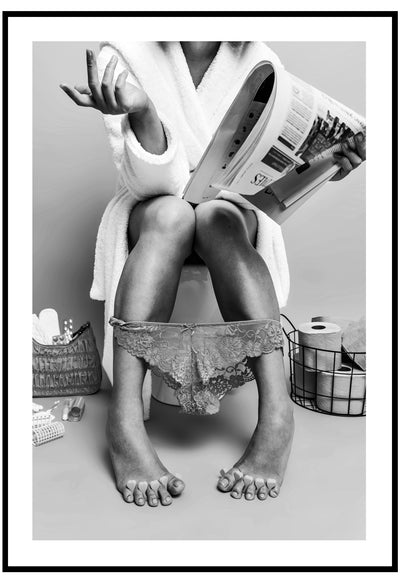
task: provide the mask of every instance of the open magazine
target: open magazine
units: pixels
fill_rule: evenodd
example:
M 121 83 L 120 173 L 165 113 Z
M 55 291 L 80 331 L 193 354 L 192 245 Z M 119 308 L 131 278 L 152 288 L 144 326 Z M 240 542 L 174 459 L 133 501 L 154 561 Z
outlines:
M 264 60 L 253 68 L 223 119 L 186 187 L 183 196 L 187 201 L 199 203 L 215 198 L 221 189 L 253 197 L 250 201 L 280 224 L 285 220 L 340 169 L 333 157 L 333 153 L 341 150 L 341 143 L 347 139 L 352 140 L 358 132 L 366 133 L 365 119 L 350 109 L 287 72 L 282 68 Z

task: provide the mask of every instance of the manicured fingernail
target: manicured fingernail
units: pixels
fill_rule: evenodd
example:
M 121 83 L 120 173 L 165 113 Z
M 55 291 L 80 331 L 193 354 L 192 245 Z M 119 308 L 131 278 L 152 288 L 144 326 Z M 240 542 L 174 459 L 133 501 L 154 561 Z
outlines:
M 355 138 L 359 144 L 362 141 L 363 137 L 362 133 L 360 133 L 356 135 Z

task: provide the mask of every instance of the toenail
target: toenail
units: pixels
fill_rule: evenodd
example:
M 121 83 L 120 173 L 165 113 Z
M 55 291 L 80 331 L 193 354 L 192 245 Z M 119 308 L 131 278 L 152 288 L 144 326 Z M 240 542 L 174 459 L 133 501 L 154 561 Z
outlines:
M 265 498 L 265 494 L 260 494 L 260 498 L 264 499 Z
M 168 503 L 171 499 L 169 496 L 165 498 L 165 499 Z
M 221 482 L 221 485 L 224 487 L 228 485 L 228 481 L 227 479 L 223 479 Z

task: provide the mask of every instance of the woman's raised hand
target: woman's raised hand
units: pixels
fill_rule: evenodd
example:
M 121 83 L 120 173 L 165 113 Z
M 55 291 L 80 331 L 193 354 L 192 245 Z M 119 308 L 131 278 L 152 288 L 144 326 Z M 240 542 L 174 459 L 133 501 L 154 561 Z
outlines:
M 69 97 L 79 106 L 97 109 L 104 114 L 115 115 L 130 113 L 139 113 L 146 110 L 149 105 L 149 99 L 146 93 L 141 89 L 127 82 L 128 70 L 123 70 L 118 76 L 114 85 L 113 81 L 114 73 L 118 60 L 117 56 L 112 56 L 105 69 L 101 82 L 100 84 L 95 56 L 92 50 L 86 50 L 88 86 L 76 86 L 72 88 L 64 84 L 59 85 Z

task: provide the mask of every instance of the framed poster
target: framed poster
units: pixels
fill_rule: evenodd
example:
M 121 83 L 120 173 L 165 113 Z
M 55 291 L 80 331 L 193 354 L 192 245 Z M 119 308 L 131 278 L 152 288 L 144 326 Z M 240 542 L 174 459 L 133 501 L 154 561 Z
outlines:
M 3 199 L 4 331 L 3 454 L 4 466 L 4 571 L 397 571 L 397 364 L 394 350 L 397 344 L 397 175 L 393 160 L 397 150 L 397 12 L 120 12 L 31 12 L 3 12 L 4 195 Z M 181 186 L 196 164 L 252 62 L 267 55 L 282 63 L 289 72 L 356 111 L 368 120 L 368 171 L 360 148 L 341 153 L 343 179 L 329 183 L 281 227 L 227 198 L 193 207 L 180 198 Z M 85 409 L 79 422 L 64 421 L 59 438 L 32 448 L 30 437 L 31 340 L 26 332 L 27 322 L 48 307 L 56 310 L 61 322 L 72 318 L 74 331 L 90 320 L 103 366 L 103 382 L 99 392 L 85 395 Z M 293 398 L 288 323 L 277 321 L 282 313 L 297 327 L 315 317 L 356 322 L 366 315 L 368 354 L 368 415 L 307 406 Z M 53 384 L 46 397 L 33 399 L 60 422 L 68 392 Z M 201 376 L 207 366 L 219 373 Z

